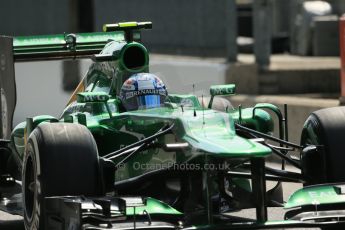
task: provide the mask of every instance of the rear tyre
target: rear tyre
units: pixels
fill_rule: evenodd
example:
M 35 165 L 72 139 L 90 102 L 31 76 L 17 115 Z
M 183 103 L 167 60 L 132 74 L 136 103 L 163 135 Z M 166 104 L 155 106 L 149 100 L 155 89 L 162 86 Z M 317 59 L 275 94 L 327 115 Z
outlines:
M 318 148 L 318 151 L 314 151 L 310 154 L 302 155 L 302 165 L 304 165 L 303 170 L 306 178 L 313 178 L 308 182 L 307 180 L 307 185 L 323 183 L 330 183 L 345 182 L 345 172 L 344 168 L 345 156 L 344 149 L 345 151 L 345 107 L 335 107 L 319 110 L 312 113 L 305 122 L 302 132 L 301 141 L 301 146 L 310 145 L 320 145 L 324 148 Z
M 51 196 L 81 195 L 90 196 L 102 195 L 101 185 L 99 161 L 97 147 L 92 135 L 86 127 L 78 124 L 60 123 L 45 123 L 38 126 L 30 135 L 27 144 L 24 158 L 22 176 L 23 180 L 22 183 L 24 218 L 24 224 L 26 229 L 48 229 L 44 222 L 45 217 L 44 206 L 44 198 Z

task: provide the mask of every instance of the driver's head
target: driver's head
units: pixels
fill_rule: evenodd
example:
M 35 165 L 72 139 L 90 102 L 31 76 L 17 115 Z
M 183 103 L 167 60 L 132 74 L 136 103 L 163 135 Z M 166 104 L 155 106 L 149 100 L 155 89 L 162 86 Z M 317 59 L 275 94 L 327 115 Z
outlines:
M 120 95 L 120 99 L 125 109 L 128 111 L 151 108 L 160 107 L 163 105 L 167 96 L 167 92 L 166 88 L 164 84 L 158 77 L 153 74 L 149 73 L 138 73 L 133 75 L 124 82 L 121 89 Z

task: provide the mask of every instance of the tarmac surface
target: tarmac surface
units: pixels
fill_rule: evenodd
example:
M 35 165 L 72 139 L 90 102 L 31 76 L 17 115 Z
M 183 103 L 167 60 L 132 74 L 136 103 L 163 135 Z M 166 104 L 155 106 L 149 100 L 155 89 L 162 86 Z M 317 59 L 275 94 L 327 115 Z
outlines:
M 20 216 L 8 214 L 4 212 L 0 211 L 0 229 L 3 230 L 25 230 L 24 225 L 22 217 Z

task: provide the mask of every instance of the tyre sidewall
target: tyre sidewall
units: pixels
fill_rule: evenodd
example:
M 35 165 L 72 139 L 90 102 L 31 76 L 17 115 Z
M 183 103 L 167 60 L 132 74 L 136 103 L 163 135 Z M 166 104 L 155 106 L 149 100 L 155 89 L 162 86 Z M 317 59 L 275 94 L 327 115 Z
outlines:
M 345 174 L 343 168 L 345 159 L 345 155 L 343 153 L 345 146 L 345 107 L 336 107 L 332 108 L 328 108 L 319 110 L 312 113 L 305 122 L 302 132 L 301 139 L 301 146 L 314 145 L 319 146 L 316 152 L 319 153 L 306 158 L 310 170 L 301 170 L 304 171 L 314 171 L 317 173 L 305 176 L 313 178 L 313 182 L 308 185 L 324 183 L 338 183 L 345 182 Z M 322 171 L 322 177 L 317 177 Z M 302 164 L 304 160 L 302 156 Z
M 28 230 L 44 229 L 44 224 L 39 220 L 42 220 L 43 210 L 42 212 L 43 206 L 43 200 L 42 196 L 40 176 L 41 172 L 41 168 L 39 155 L 39 151 L 36 138 L 33 134 L 31 139 L 30 137 L 27 147 L 24 158 L 22 176 L 23 179 L 22 184 L 23 200 L 23 204 L 24 214 L 23 212 L 25 229 Z M 32 161 L 34 174 L 34 179 L 36 184 L 34 188 L 34 194 L 32 214 L 30 218 L 27 213 L 28 213 L 26 205 L 25 196 L 26 178 L 25 173 L 27 168 L 28 162 L 31 157 Z

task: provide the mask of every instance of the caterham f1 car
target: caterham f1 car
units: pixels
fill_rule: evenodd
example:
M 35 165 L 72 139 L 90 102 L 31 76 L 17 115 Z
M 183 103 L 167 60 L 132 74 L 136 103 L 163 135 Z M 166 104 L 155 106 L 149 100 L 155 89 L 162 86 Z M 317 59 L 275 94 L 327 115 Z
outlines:
M 220 96 L 228 96 L 235 93 L 235 84 L 210 86 L 210 103 L 193 95 L 181 95 L 169 93 L 161 80 L 149 71 L 149 57 L 147 49 L 141 42 L 141 31 L 153 27 L 150 22 L 128 22 L 104 25 L 104 32 L 92 33 L 0 38 L 1 127 L 0 172 L 1 210 L 22 215 L 26 229 L 242 229 L 314 227 L 329 228 L 340 228 L 345 218 L 345 154 L 345 108 L 340 107 L 325 109 L 312 113 L 305 123 L 300 143 L 295 144 L 288 141 L 287 117 L 286 106 L 283 112 L 275 105 L 264 103 L 258 104 L 251 108 L 224 106 L 215 110 L 214 105 L 223 101 Z M 43 115 L 28 118 L 12 129 L 12 118 L 16 101 L 14 63 L 24 61 L 72 59 L 91 58 L 93 62 L 59 118 Z M 287 201 L 282 200 L 282 182 L 302 183 L 303 187 L 291 195 Z M 268 221 L 268 207 L 280 207 L 286 210 L 284 220 Z M 250 208 L 256 209 L 256 217 L 251 219 L 232 215 L 235 211 Z M 281 169 L 272 168 L 265 164 L 266 158 L 272 155 L 281 157 Z M 284 169 L 287 164 L 300 169 L 300 173 Z M 273 181 L 277 184 L 271 189 L 266 188 L 266 181 Z M 275 115 L 279 137 L 273 136 Z M 299 153 L 299 157 L 291 157 L 291 151 Z M 20 184 L 21 191 L 14 189 Z

